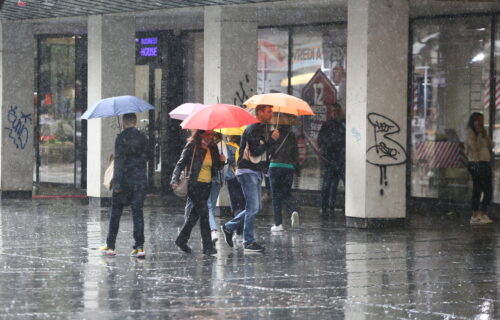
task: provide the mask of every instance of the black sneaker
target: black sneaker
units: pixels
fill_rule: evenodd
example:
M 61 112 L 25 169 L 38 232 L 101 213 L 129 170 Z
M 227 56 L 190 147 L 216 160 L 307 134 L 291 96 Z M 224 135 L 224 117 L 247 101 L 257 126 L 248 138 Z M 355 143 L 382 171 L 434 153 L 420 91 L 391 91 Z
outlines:
M 265 250 L 266 249 L 255 242 L 253 242 L 253 243 L 245 245 L 244 250 L 244 252 L 264 252 Z
M 221 228 L 222 232 L 224 236 L 225 242 L 231 247 L 233 247 L 233 242 L 232 240 L 233 232 L 228 231 L 225 227 L 225 225 L 222 225 Z
M 186 244 L 184 243 L 180 243 L 180 242 L 176 240 L 175 243 L 181 250 L 187 253 L 191 253 L 192 251 L 190 247 Z
M 217 254 L 217 250 L 216 249 L 212 247 L 212 248 L 207 249 L 203 250 L 203 254 L 208 255 L 215 255 Z

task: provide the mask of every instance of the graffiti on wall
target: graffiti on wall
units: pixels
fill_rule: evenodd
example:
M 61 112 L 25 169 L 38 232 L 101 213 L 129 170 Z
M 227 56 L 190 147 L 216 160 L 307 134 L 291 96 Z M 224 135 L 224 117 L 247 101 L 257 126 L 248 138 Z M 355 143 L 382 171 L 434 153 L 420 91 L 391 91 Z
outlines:
M 245 73 L 244 80 L 239 81 L 239 87 L 237 91 L 235 92 L 235 96 L 233 100 L 233 104 L 236 105 L 243 105 L 244 102 L 250 97 L 254 95 L 254 90 L 255 89 L 251 88 L 249 75 Z
M 31 113 L 26 114 L 21 110 L 17 110 L 20 108 L 17 106 L 10 106 L 7 115 L 7 120 L 10 126 L 3 128 L 9 132 L 8 136 L 16 147 L 18 149 L 24 150 L 29 140 L 29 133 L 28 126 L 32 125 L 32 117 Z
M 406 151 L 402 145 L 389 136 L 397 135 L 401 131 L 399 125 L 392 120 L 382 115 L 375 113 L 369 113 L 367 116 L 369 122 L 373 127 L 374 141 L 374 145 L 370 146 L 367 151 L 367 162 L 378 167 L 380 171 L 380 175 L 379 184 L 381 185 L 380 196 L 384 195 L 384 187 L 388 186 L 387 171 L 387 167 L 392 166 L 401 165 L 405 163 L 407 159 Z

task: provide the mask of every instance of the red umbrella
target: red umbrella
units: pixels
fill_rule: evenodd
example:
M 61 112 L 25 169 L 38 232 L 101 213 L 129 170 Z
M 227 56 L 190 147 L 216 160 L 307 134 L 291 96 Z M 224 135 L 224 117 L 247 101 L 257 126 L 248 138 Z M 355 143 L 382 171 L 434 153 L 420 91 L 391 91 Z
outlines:
M 194 112 L 181 123 L 181 127 L 184 129 L 188 129 L 211 130 L 225 128 L 235 128 L 254 123 L 258 123 L 259 121 L 245 109 L 237 106 L 225 104 L 214 104 L 198 110 Z

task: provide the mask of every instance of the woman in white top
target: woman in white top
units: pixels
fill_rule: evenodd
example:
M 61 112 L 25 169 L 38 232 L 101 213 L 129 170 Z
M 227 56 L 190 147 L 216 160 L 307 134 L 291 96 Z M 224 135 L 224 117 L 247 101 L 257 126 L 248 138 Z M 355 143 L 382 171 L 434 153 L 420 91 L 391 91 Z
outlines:
M 466 134 L 465 147 L 465 151 L 468 161 L 468 169 L 471 175 L 473 182 L 472 201 L 472 216 L 470 220 L 470 224 L 485 224 L 493 222 L 486 213 L 487 207 L 491 201 L 492 197 L 492 182 L 491 153 L 493 144 L 484 127 L 484 118 L 481 113 L 475 112 L 470 115 Z M 481 193 L 484 196 L 480 206 Z

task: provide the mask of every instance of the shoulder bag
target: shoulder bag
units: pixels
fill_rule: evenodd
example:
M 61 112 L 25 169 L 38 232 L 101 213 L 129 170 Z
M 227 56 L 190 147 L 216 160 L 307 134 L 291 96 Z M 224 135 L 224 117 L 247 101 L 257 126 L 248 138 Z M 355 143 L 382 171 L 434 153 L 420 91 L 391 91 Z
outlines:
M 192 169 L 194 158 L 196 150 L 196 146 L 195 144 L 194 148 L 190 166 L 188 171 L 186 167 L 181 173 L 177 187 L 177 188 L 173 189 L 174 194 L 182 198 L 186 198 L 188 191 L 188 187 L 190 176 Z
M 114 156 L 112 153 L 109 158 L 107 170 L 106 168 L 103 179 L 103 184 L 108 190 L 112 190 L 114 169 Z

